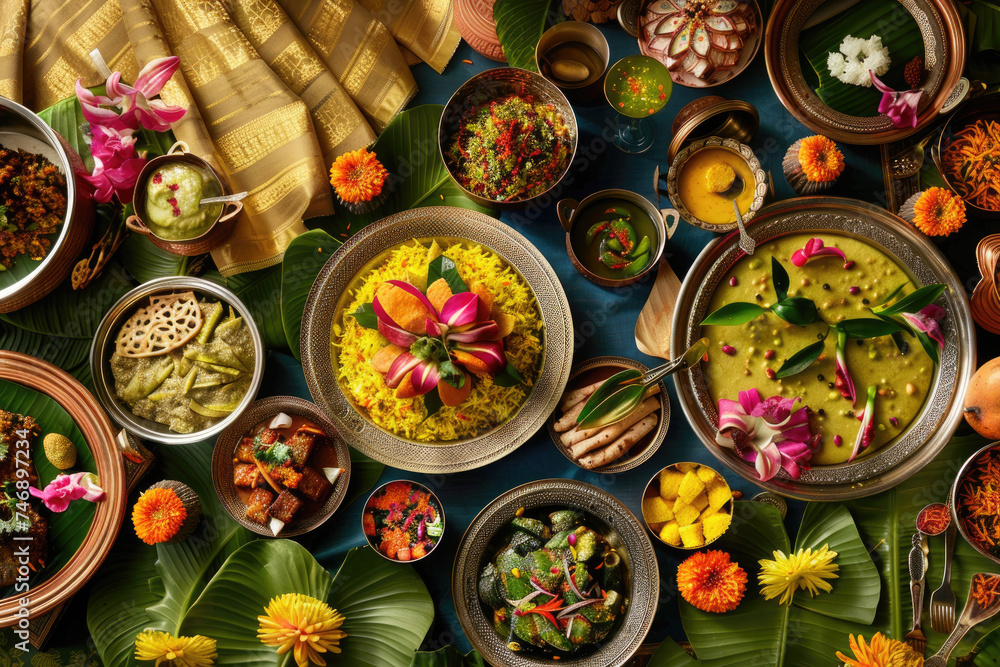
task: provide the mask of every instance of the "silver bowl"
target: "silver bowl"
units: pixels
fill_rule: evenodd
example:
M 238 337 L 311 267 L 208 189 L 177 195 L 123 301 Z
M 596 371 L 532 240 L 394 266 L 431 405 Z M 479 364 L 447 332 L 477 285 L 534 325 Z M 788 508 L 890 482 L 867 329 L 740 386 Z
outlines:
M 964 462 L 958 472 L 949 492 L 948 502 L 952 518 L 961 536 L 980 554 L 994 562 L 1000 564 L 1000 557 L 987 551 L 978 540 L 974 540 L 965 529 L 963 521 L 958 512 L 958 501 L 962 483 L 969 471 L 978 460 L 988 452 L 1000 446 L 1000 442 L 994 441 L 979 449 Z
M 238 419 L 255 398 L 263 378 L 265 351 L 261 337 L 248 308 L 233 292 L 211 281 L 194 277 L 164 277 L 149 281 L 127 293 L 109 310 L 100 323 L 91 346 L 90 363 L 96 395 L 104 408 L 115 421 L 128 431 L 141 438 L 169 445 L 183 445 L 202 441 L 217 435 Z M 208 428 L 188 434 L 176 433 L 163 424 L 136 416 L 114 395 L 114 380 L 110 366 L 116 336 L 121 327 L 147 297 L 154 294 L 178 289 L 189 290 L 214 298 L 233 307 L 249 329 L 253 341 L 255 356 L 252 381 L 245 396 L 232 413 Z
M 891 443 L 850 463 L 805 469 L 799 480 L 793 480 L 783 471 L 767 482 L 760 482 L 753 466 L 715 444 L 718 419 L 717 409 L 709 395 L 700 366 L 675 376 L 678 400 L 694 431 L 716 458 L 745 479 L 781 495 L 807 500 L 838 501 L 872 495 L 891 487 L 917 472 L 945 447 L 962 418 L 961 404 L 976 366 L 975 328 L 963 283 L 937 248 L 914 228 L 882 208 L 853 199 L 830 197 L 801 197 L 773 204 L 762 209 L 748 231 L 760 247 L 766 240 L 783 234 L 806 232 L 831 232 L 864 240 L 894 256 L 921 284 L 944 283 L 947 287 L 940 300 L 948 314 L 941 326 L 946 342 L 927 400 L 912 424 Z M 683 282 L 674 313 L 671 347 L 672 357 L 680 354 L 701 337 L 700 323 L 708 313 L 710 298 L 726 273 L 743 255 L 735 232 L 708 245 L 695 261 Z
M 561 90 L 540 74 L 519 68 L 504 67 L 484 71 L 472 77 L 455 92 L 446 104 L 439 121 L 438 136 L 438 148 L 450 178 L 466 197 L 485 207 L 515 208 L 524 206 L 533 201 L 539 200 L 539 206 L 547 206 L 556 195 L 552 191 L 567 173 L 575 155 L 579 133 L 575 115 L 569 102 Z M 472 193 L 457 180 L 447 157 L 447 151 L 457 135 L 462 119 L 475 108 L 492 100 L 510 95 L 532 96 L 541 102 L 552 104 L 562 116 L 569 130 L 571 144 L 568 158 L 565 167 L 548 185 L 545 191 L 533 196 L 512 200 L 497 201 Z
M 0 313 L 18 310 L 38 300 L 53 290 L 70 274 L 74 262 L 82 252 L 93 230 L 94 207 L 90 191 L 84 184 L 81 175 L 87 172 L 80 157 L 72 147 L 37 115 L 25 107 L 0 96 L 0 145 L 12 150 L 22 149 L 28 152 L 42 155 L 58 168 L 66 178 L 67 211 L 63 222 L 55 232 L 46 255 L 30 273 L 12 284 L 0 288 Z M 30 260 L 27 255 L 20 255 L 16 261 L 21 262 Z
M 332 418 L 339 431 L 352 447 L 387 465 L 414 472 L 445 473 L 474 469 L 499 459 L 521 446 L 540 428 L 557 405 L 568 380 L 573 354 L 573 327 L 569 305 L 558 277 L 540 252 L 519 233 L 495 219 L 474 211 L 453 207 L 423 207 L 399 213 L 368 226 L 345 242 L 319 273 L 308 296 L 302 320 L 301 351 L 304 375 L 314 401 Z M 338 301 L 373 260 L 385 250 L 417 238 L 448 237 L 468 240 L 491 249 L 521 274 L 533 290 L 543 321 L 544 364 L 534 387 L 517 413 L 504 423 L 476 437 L 443 442 L 422 442 L 405 439 L 372 423 L 343 392 L 337 379 L 337 365 L 331 350 L 331 330 L 338 317 Z
M 643 525 L 624 504 L 610 494 L 592 485 L 569 479 L 546 479 L 525 484 L 503 494 L 486 506 L 471 523 L 460 543 L 452 572 L 452 593 L 459 622 L 473 647 L 482 654 L 487 663 L 507 667 L 526 667 L 532 665 L 573 665 L 577 667 L 617 667 L 625 665 L 642 644 L 652 624 L 659 602 L 659 570 L 652 544 Z M 520 507 L 530 510 L 534 508 L 575 509 L 585 513 L 595 529 L 604 533 L 617 551 L 625 567 L 629 605 L 624 618 L 617 621 L 617 627 L 595 652 L 581 657 L 564 656 L 557 663 L 546 657 L 513 652 L 493 629 L 492 618 L 487 615 L 479 598 L 477 585 L 480 571 L 496 553 L 490 549 L 494 537 L 511 521 Z

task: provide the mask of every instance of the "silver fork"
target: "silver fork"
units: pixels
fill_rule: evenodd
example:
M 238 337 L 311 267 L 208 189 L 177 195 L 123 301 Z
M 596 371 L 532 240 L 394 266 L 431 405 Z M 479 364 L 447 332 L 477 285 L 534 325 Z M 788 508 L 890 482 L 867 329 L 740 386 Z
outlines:
M 929 607 L 930 613 L 931 626 L 934 631 L 940 633 L 950 633 L 955 625 L 955 618 L 956 598 L 951 586 L 951 566 L 957 529 L 953 521 L 947 528 L 944 557 L 944 574 L 941 586 L 931 594 Z

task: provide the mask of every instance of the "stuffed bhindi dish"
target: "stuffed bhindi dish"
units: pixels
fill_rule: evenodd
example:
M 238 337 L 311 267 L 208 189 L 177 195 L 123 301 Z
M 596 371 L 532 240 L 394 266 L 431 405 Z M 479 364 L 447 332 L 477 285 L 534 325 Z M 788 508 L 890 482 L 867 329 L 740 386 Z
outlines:
M 541 518 L 532 518 L 519 512 L 501 533 L 500 548 L 495 557 L 481 570 L 478 586 L 480 601 L 492 611 L 493 627 L 512 650 L 538 653 L 557 659 L 562 656 L 594 652 L 617 627 L 629 604 L 625 559 L 608 540 L 606 535 L 591 527 L 595 522 L 582 513 L 567 509 L 561 509 Z
M 192 433 L 206 429 L 233 412 L 247 394 L 253 378 L 255 353 L 252 336 L 247 326 L 231 307 L 217 301 L 211 301 L 189 292 L 158 294 L 149 297 L 149 304 L 138 309 L 126 322 L 117 334 L 114 353 L 110 361 L 117 396 L 137 416 L 164 424 L 177 433 Z

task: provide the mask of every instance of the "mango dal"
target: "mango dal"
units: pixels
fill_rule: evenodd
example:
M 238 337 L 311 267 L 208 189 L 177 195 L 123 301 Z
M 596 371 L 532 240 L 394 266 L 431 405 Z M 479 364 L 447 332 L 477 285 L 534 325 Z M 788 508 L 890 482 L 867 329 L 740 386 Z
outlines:
M 878 449 L 902 433 L 919 413 L 933 381 L 934 364 L 915 338 L 902 334 L 909 347 L 904 355 L 889 336 L 847 342 L 846 356 L 858 399 L 853 407 L 835 386 L 836 332 L 828 336 L 820 359 L 797 375 L 783 379 L 769 377 L 792 355 L 823 337 L 829 325 L 846 319 L 874 317 L 867 309 L 879 304 L 898 286 L 909 281 L 904 294 L 920 287 L 895 259 L 864 242 L 844 236 L 823 234 L 826 245 L 840 248 L 854 264 L 848 269 L 838 256 L 815 257 L 799 269 L 789 261 L 794 252 L 804 247 L 811 234 L 792 234 L 759 245 L 753 256 L 743 258 L 726 274 L 713 295 L 707 313 L 733 302 L 751 302 L 767 307 L 775 302 L 771 268 L 772 255 L 783 265 L 790 277 L 789 297 L 799 296 L 814 300 L 822 320 L 804 327 L 792 325 L 769 312 L 741 326 L 705 325 L 701 333 L 712 341 L 709 361 L 702 366 L 711 399 L 716 406 L 720 398 L 736 400 L 740 392 L 756 388 L 762 396 L 801 397 L 795 408 L 809 406 L 811 430 L 823 436 L 811 460 L 812 465 L 832 465 L 848 461 L 861 424 L 857 416 L 864 408 L 867 387 L 876 385 L 874 441 L 860 456 Z M 735 348 L 731 355 L 722 351 L 723 345 Z

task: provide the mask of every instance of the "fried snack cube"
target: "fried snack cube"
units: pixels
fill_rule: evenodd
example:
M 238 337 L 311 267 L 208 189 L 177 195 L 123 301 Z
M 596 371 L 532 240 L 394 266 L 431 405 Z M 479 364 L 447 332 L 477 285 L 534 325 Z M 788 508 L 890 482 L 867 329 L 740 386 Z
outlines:
M 681 546 L 681 539 L 679 531 L 680 527 L 676 521 L 670 521 L 665 524 L 660 531 L 659 535 L 662 540 L 673 546 Z
M 248 437 L 244 437 L 236 449 L 235 453 L 235 457 L 238 461 L 252 464 L 254 460 L 253 453 L 253 443 L 252 439 Z
M 257 484 L 260 477 L 260 473 L 256 465 L 244 463 L 236 463 L 233 470 L 235 486 L 243 488 L 254 488 Z
M 678 490 L 679 496 L 689 503 L 705 489 L 705 484 L 700 480 L 695 472 L 690 471 L 685 474 Z
M 309 458 L 315 446 L 320 443 L 326 436 L 321 432 L 307 426 L 302 426 L 296 432 L 286 443 L 291 451 L 291 458 L 293 463 L 297 465 L 305 465 Z
M 660 495 L 664 500 L 671 501 L 675 499 L 678 495 L 678 490 L 682 481 L 684 478 L 684 474 L 672 468 L 666 468 L 661 471 L 659 478 L 660 484 Z
M 671 509 L 675 516 L 682 510 L 691 504 L 680 497 L 678 497 L 671 503 Z
M 705 542 L 702 523 L 694 523 L 680 528 L 679 532 L 683 546 L 690 548 L 703 546 Z
M 276 466 L 269 469 L 268 473 L 275 482 L 285 487 L 293 489 L 297 489 L 301 482 L 303 475 L 290 465 L 284 465 L 282 466 Z
M 302 502 L 286 489 L 279 494 L 277 498 L 268 510 L 268 515 L 281 521 L 287 524 L 292 522 L 295 514 L 302 506 Z
M 708 495 L 708 503 L 711 508 L 715 509 L 719 509 L 725 505 L 732 497 L 732 493 L 724 482 L 720 481 L 709 484 L 707 489 Z
M 306 467 L 302 469 L 301 478 L 298 485 L 297 490 L 304 495 L 314 501 L 323 501 L 328 495 L 332 486 L 326 478 L 311 468 Z
M 700 512 L 691 505 L 685 505 L 679 512 L 675 512 L 675 519 L 680 526 L 687 526 L 693 523 L 698 519 Z
M 695 497 L 689 504 L 700 512 L 706 508 L 709 504 L 708 498 L 706 493 L 703 491 Z
M 642 512 L 647 522 L 652 523 L 662 523 L 670 520 L 674 518 L 674 513 L 670 505 L 661 496 L 651 496 L 643 500 L 642 507 Z
M 720 510 L 712 507 L 708 506 L 701 511 L 700 519 L 701 521 L 720 512 Z
M 689 462 L 682 462 L 674 465 L 681 473 L 685 473 L 690 472 L 695 470 L 699 467 L 698 464 Z
M 701 466 L 695 471 L 699 478 L 707 485 L 713 481 L 717 478 L 717 474 L 714 470 L 710 468 L 705 466 Z
M 263 525 L 267 523 L 267 512 L 268 508 L 272 503 L 274 497 L 272 492 L 265 488 L 257 488 L 251 494 L 247 501 L 246 510 L 246 517 L 250 520 Z
M 720 536 L 726 531 L 730 524 L 732 518 L 729 514 L 720 512 L 704 518 L 701 524 L 703 528 L 704 539 L 709 542 Z

